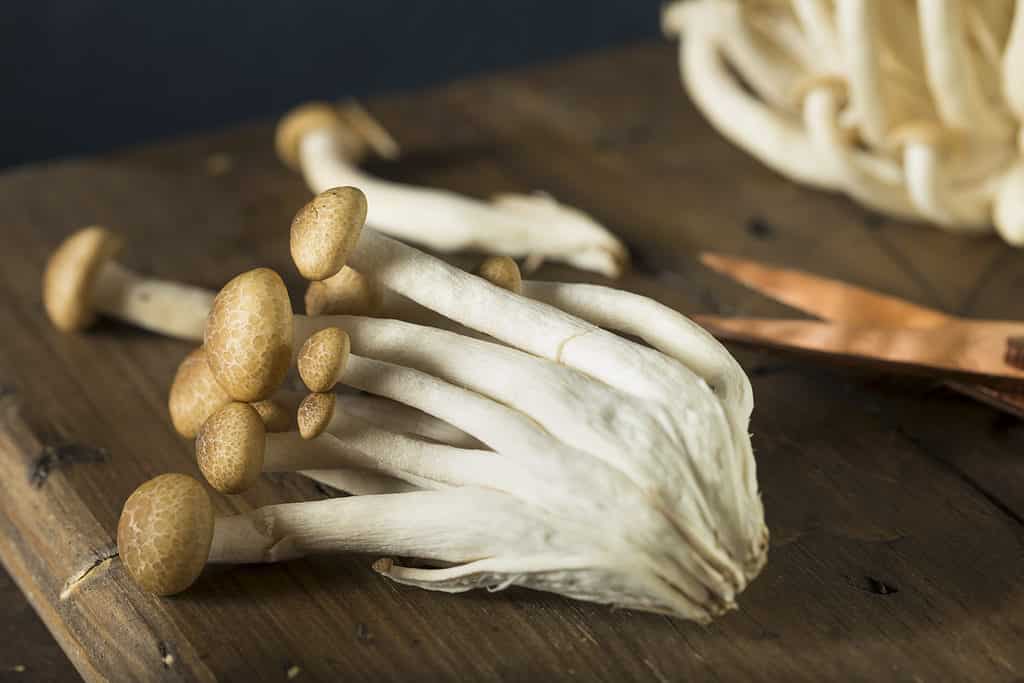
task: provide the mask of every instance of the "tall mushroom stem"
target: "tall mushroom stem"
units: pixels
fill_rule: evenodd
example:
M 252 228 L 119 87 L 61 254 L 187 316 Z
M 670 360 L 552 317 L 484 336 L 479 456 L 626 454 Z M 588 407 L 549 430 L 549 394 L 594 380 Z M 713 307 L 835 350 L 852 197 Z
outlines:
M 681 35 L 679 61 L 683 84 L 690 97 L 720 133 L 763 163 L 792 179 L 816 187 L 828 189 L 841 189 L 839 179 L 818 163 L 813 147 L 796 120 L 775 112 L 746 93 L 729 73 L 727 66 L 727 36 L 739 26 L 739 8 L 730 4 L 701 2 L 672 6 Z
M 50 257 L 43 279 L 43 297 L 47 312 L 57 328 L 63 331 L 74 331 L 83 329 L 92 323 L 98 312 L 160 334 L 190 340 L 201 340 L 206 317 L 212 304 L 214 294 L 204 289 L 140 275 L 114 260 L 122 245 L 121 240 L 103 227 L 93 226 L 80 230 L 65 240 Z
M 515 256 L 537 255 L 616 278 L 629 258 L 624 246 L 603 227 L 579 210 L 558 203 L 545 195 L 504 195 L 489 203 L 459 195 L 446 190 L 416 187 L 379 179 L 361 170 L 352 160 L 351 137 L 327 105 L 307 105 L 287 115 L 278 127 L 279 152 L 287 162 L 301 169 L 307 184 L 315 194 L 330 188 L 347 185 L 358 185 L 370 198 L 369 224 L 390 235 L 440 251 L 473 249 Z
M 1024 3 L 1016 2 L 1009 36 L 1002 56 L 1002 88 L 1004 97 L 1008 105 L 1017 118 L 1018 122 L 1024 121 L 1024 79 L 1020 78 L 1024 71 Z
M 957 0 L 931 0 L 918 3 L 918 13 L 924 50 L 927 75 L 932 94 L 943 122 L 946 126 L 972 132 L 982 137 L 1005 138 L 1012 130 L 1006 118 L 989 106 L 981 89 L 968 46 L 963 21 L 964 6 Z
M 850 100 L 860 126 L 860 132 L 869 144 L 878 147 L 884 141 L 891 121 L 880 63 L 880 45 L 878 8 L 876 0 L 849 0 L 836 5 L 836 16 L 845 66 L 847 70 Z

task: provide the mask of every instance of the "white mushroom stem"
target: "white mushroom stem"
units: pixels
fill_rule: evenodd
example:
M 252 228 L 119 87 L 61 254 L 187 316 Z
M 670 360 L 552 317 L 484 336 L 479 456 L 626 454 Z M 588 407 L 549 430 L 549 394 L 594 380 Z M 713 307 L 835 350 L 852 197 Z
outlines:
M 927 0 L 918 2 L 918 13 L 929 85 L 943 123 L 949 127 L 969 131 L 981 137 L 1006 137 L 1010 132 L 1009 122 L 986 102 L 975 71 L 963 24 L 963 4 L 958 0 Z
M 720 133 L 763 163 L 791 178 L 811 186 L 828 189 L 841 189 L 840 179 L 817 161 L 814 149 L 798 122 L 774 111 L 746 93 L 729 72 L 726 63 L 728 38 L 740 25 L 739 8 L 732 4 L 700 2 L 675 5 L 675 20 L 681 32 L 679 62 L 683 83 L 690 97 Z
M 522 469 L 507 459 L 498 457 L 493 451 L 456 448 L 443 444 L 431 443 L 379 428 L 353 415 L 336 409 L 324 429 L 326 433 L 309 440 L 302 439 L 298 434 L 268 435 L 265 467 L 266 471 L 317 468 L 340 466 L 376 471 L 424 488 L 438 488 L 452 486 L 466 486 L 493 487 L 495 482 L 504 482 L 503 488 L 522 488 L 531 484 Z M 511 483 L 515 478 L 523 482 L 517 485 Z
M 860 126 L 860 132 L 868 143 L 879 147 L 887 134 L 890 122 L 887 100 L 880 63 L 880 44 L 878 26 L 878 0 L 847 0 L 836 5 L 838 27 L 840 34 L 851 104 Z
M 336 398 L 338 406 L 346 412 L 361 418 L 379 427 L 395 432 L 412 435 L 458 448 L 467 449 L 484 449 L 483 443 L 452 425 L 424 412 L 395 401 L 370 395 L 355 395 L 340 393 Z
M 1015 7 L 1010 33 L 1004 51 L 1002 61 L 1002 87 L 1005 100 L 1019 121 L 1024 120 L 1024 71 L 1024 3 L 1017 1 Z
M 203 330 L 215 293 L 204 289 L 179 283 L 142 276 L 110 259 L 101 266 L 97 274 L 92 292 L 93 304 L 100 312 L 131 323 L 148 330 L 173 337 L 202 342 Z
M 804 121 L 816 151 L 815 158 L 824 163 L 831 173 L 842 179 L 841 185 L 849 194 L 865 204 L 907 219 L 916 218 L 915 209 L 906 196 L 900 168 L 894 164 L 888 168 L 877 162 L 871 169 L 860 163 L 848 137 L 838 126 L 840 102 L 839 86 L 826 81 L 810 87 L 804 98 Z M 877 175 L 884 171 L 886 176 L 892 174 L 892 184 Z
M 677 311 L 649 298 L 630 292 L 597 285 L 535 281 L 523 281 L 522 295 L 542 302 L 601 327 L 641 338 L 663 353 L 682 362 L 707 382 L 739 416 L 749 417 L 753 407 L 753 393 L 748 378 L 731 354 L 703 328 Z
M 335 468 L 324 470 L 305 470 L 299 473 L 312 480 L 343 492 L 356 496 L 399 493 L 419 490 L 419 487 L 404 481 L 375 472 L 364 470 L 341 468 Z
M 820 60 L 818 70 L 826 72 L 837 72 L 842 68 L 841 60 L 836 50 L 841 46 L 833 24 L 831 13 L 823 0 L 793 0 L 792 4 L 795 12 L 814 51 Z
M 988 232 L 990 222 L 991 200 L 983 195 L 954 192 L 943 173 L 942 154 L 937 145 L 924 141 L 909 140 L 905 145 L 903 155 L 908 191 L 916 207 L 925 218 L 944 228 L 958 232 Z
M 395 495 L 371 495 L 266 506 L 247 513 L 216 519 L 208 561 L 212 563 L 242 563 L 275 562 L 312 554 L 363 553 L 407 556 L 451 562 L 469 562 L 498 555 L 509 548 L 523 543 L 516 538 L 530 535 L 528 518 L 521 514 L 507 514 L 513 502 L 507 495 L 494 491 L 466 488 L 441 491 L 417 491 Z
M 305 134 L 300 141 L 299 158 L 306 182 L 315 194 L 333 187 L 348 185 L 360 187 L 368 197 L 367 224 L 395 237 L 446 252 L 469 249 L 513 256 L 538 255 L 613 277 L 618 276 L 626 259 L 625 248 L 610 233 L 580 211 L 558 203 L 544 195 L 503 195 L 490 204 L 445 190 L 415 187 L 378 179 L 364 172 L 347 159 L 334 130 L 316 129 Z

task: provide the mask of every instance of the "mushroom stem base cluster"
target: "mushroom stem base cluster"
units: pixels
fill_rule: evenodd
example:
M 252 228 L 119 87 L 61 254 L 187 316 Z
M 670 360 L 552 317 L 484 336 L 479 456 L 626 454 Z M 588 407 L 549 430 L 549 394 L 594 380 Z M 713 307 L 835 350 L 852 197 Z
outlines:
M 957 233 L 996 232 L 1011 245 L 1024 246 L 1024 210 L 1019 198 L 1024 192 L 1024 147 L 1020 146 L 1024 91 L 1018 68 L 1024 61 L 1024 4 L 1008 0 L 981 3 L 928 0 L 905 2 L 782 0 L 768 2 L 736 0 L 678 0 L 663 9 L 663 28 L 680 37 L 679 64 L 683 85 L 698 108 L 724 136 L 762 162 L 795 181 L 818 188 L 843 192 L 865 205 L 898 218 L 924 221 Z

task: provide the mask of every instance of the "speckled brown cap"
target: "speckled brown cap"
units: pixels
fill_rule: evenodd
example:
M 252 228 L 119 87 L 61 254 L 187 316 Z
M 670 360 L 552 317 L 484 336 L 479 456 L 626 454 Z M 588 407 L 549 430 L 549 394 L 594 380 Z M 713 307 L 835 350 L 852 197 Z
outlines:
M 179 434 L 189 439 L 195 439 L 201 425 L 219 408 L 232 400 L 216 380 L 208 364 L 205 351 L 201 346 L 188 354 L 178 367 L 171 386 L 168 403 L 172 424 Z
M 320 193 L 298 211 L 291 224 L 290 245 L 292 259 L 301 275 L 306 279 L 316 281 L 325 280 L 338 273 L 346 263 L 360 236 L 367 214 L 366 196 L 359 189 L 352 187 L 335 187 Z
M 43 302 L 49 317 L 57 329 L 66 333 L 83 329 L 94 321 L 95 315 L 92 303 L 93 285 L 100 268 L 120 251 L 122 244 L 121 240 L 107 229 L 99 226 L 92 226 L 81 229 L 66 239 L 49 258 L 43 277 Z
M 293 315 L 287 290 L 279 275 L 268 268 L 258 268 L 234 277 L 216 296 L 206 323 L 204 343 L 209 365 L 218 382 L 235 401 L 253 402 L 267 399 L 284 381 L 291 361 L 293 332 Z
M 241 493 L 255 485 L 263 469 L 266 435 L 263 421 L 256 409 L 246 403 L 232 402 L 215 412 L 202 426 L 196 440 L 196 455 L 198 466 L 209 484 L 217 491 L 228 494 Z
M 169 595 L 183 591 L 191 585 L 200 574 L 208 558 L 214 531 L 214 510 L 207 492 L 199 482 L 189 476 L 178 474 L 165 474 L 146 482 L 133 492 L 124 505 L 118 526 L 117 539 L 119 555 L 132 578 L 146 591 L 160 595 Z
M 312 439 L 323 433 L 333 417 L 336 403 L 336 395 L 332 393 L 311 393 L 303 400 L 299 407 L 297 420 L 300 434 L 304 439 Z
M 327 315 L 340 314 L 365 316 L 374 315 L 380 308 L 383 302 L 382 291 L 363 275 L 349 266 L 345 266 L 335 275 L 325 280 L 310 282 L 305 295 L 305 309 L 307 315 Z
M 522 288 L 522 278 L 520 270 L 516 262 L 508 256 L 492 256 L 485 259 L 477 270 L 477 274 L 491 283 L 497 286 L 515 293 L 520 293 Z
M 300 170 L 299 145 L 304 135 L 315 130 L 324 129 L 340 131 L 344 128 L 334 107 L 324 102 L 311 102 L 298 106 L 287 113 L 279 120 L 275 133 L 275 147 L 278 157 L 285 165 L 294 170 Z
M 319 331 L 310 336 L 303 345 L 298 356 L 297 363 L 300 376 L 305 385 L 313 392 L 327 392 L 332 389 L 345 369 L 349 358 L 351 346 L 349 335 L 345 331 L 334 326 Z

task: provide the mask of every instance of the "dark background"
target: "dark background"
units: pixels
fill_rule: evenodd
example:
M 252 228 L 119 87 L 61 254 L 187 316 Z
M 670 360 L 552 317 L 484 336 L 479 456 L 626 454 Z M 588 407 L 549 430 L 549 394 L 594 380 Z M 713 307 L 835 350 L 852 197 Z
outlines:
M 537 62 L 658 35 L 658 0 L 519 0 L 467 2 L 439 0 L 347 2 L 336 0 L 298 2 L 181 0 L 173 2 L 109 0 L 6 0 L 0 13 L 0 118 L 4 132 L 0 152 L 0 167 L 55 157 L 104 151 L 114 147 L 179 134 L 212 129 L 243 120 L 275 116 L 304 99 L 354 96 L 422 86 L 501 67 Z

